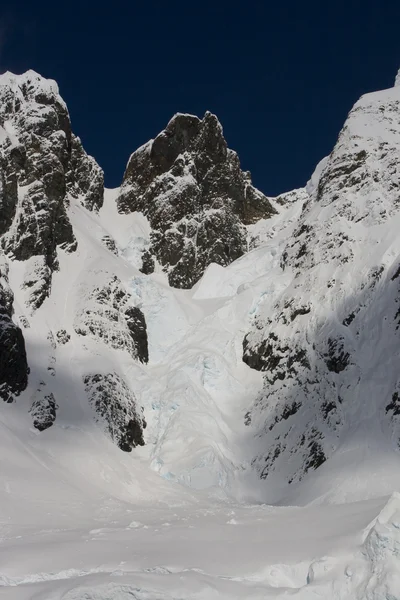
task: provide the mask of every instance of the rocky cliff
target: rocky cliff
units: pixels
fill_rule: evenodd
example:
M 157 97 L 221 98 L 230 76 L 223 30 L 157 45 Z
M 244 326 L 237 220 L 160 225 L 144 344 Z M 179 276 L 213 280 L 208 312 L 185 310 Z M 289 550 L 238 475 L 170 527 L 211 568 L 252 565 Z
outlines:
M 203 119 L 188 114 L 176 114 L 157 137 L 133 153 L 128 162 L 117 203 L 120 213 L 139 211 L 148 218 L 151 228 L 150 244 L 142 256 L 142 272 L 152 273 L 157 262 L 167 274 L 170 285 L 180 288 L 191 288 L 199 279 L 211 262 L 226 266 L 244 254 L 248 249 L 246 226 L 262 218 L 270 217 L 278 212 L 270 200 L 252 186 L 249 172 L 242 172 L 237 154 L 228 148 L 219 122 L 215 115 L 207 112 Z

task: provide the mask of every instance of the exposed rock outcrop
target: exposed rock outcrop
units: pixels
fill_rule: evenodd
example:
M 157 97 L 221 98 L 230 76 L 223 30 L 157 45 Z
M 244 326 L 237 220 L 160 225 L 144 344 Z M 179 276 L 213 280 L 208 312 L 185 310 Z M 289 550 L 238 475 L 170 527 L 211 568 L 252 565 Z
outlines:
M 54 397 L 53 393 L 42 394 L 38 390 L 37 396 L 34 400 L 31 407 L 30 412 L 33 420 L 33 424 L 35 428 L 42 432 L 52 426 L 56 419 L 56 410 L 59 408 Z
M 260 451 L 253 461 L 262 477 L 277 476 L 291 482 L 300 480 L 308 470 L 318 468 L 338 447 L 346 424 L 353 422 L 355 413 L 378 421 L 377 413 L 386 415 L 385 426 L 397 440 L 400 436 L 397 403 L 398 382 L 392 380 L 397 364 L 398 333 L 396 328 L 398 311 L 398 282 L 396 277 L 400 247 L 396 225 L 400 212 L 399 192 L 400 170 L 398 158 L 400 151 L 400 101 L 399 88 L 363 96 L 351 111 L 332 154 L 321 162 L 307 187 L 307 194 L 299 221 L 282 254 L 281 261 L 283 288 L 260 307 L 251 330 L 244 340 L 244 362 L 265 373 L 264 388 L 246 416 L 246 424 L 256 427 L 260 440 Z
M 74 326 L 75 332 L 81 336 L 90 336 L 107 344 L 114 349 L 128 350 L 132 357 L 146 363 L 149 357 L 148 353 L 147 330 L 144 316 L 139 308 L 131 306 L 129 302 L 129 297 L 118 277 L 104 271 L 93 271 L 85 282 L 81 284 L 82 307 L 77 311 Z

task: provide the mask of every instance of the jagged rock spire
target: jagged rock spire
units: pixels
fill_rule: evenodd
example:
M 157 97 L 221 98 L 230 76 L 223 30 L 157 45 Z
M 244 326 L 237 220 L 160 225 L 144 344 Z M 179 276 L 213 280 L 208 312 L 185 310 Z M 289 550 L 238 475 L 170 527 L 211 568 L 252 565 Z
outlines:
M 277 212 L 269 200 L 252 185 L 250 174 L 242 171 L 237 154 L 228 148 L 220 123 L 215 115 L 207 111 L 203 119 L 187 114 L 176 114 L 158 136 L 132 154 L 127 166 L 118 201 L 118 207 L 121 214 L 140 210 L 148 219 L 152 229 L 150 248 L 144 253 L 142 271 L 146 273 L 153 272 L 156 260 L 167 274 L 171 285 L 180 288 L 189 288 L 197 282 L 208 265 L 213 262 L 226 266 L 247 251 L 246 226 L 262 218 L 270 217 Z

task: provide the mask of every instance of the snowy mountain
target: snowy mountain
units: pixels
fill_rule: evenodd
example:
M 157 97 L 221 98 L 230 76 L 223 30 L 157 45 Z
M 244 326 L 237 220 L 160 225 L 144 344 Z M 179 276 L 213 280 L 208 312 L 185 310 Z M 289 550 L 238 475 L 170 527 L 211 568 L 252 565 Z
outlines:
M 218 117 L 176 114 L 158 136 L 131 154 L 120 189 L 104 190 L 103 172 L 72 132 L 69 114 L 55 83 L 31 71 L 21 75 L 0 75 L 0 392 L 4 402 L 0 416 L 0 598 L 17 599 L 117 600 L 271 598 L 400 599 L 399 530 L 400 496 L 400 380 L 396 372 L 399 358 L 400 204 L 400 87 L 366 95 L 352 108 L 331 154 L 320 162 L 306 187 L 270 199 L 252 186 L 250 174 L 242 171 L 237 153 L 228 149 Z
M 59 409 L 70 402 L 69 395 L 60 383 L 59 370 L 64 371 L 72 361 L 77 361 L 81 370 L 80 395 L 87 394 L 93 413 L 120 447 L 129 450 L 138 443 L 143 443 L 142 430 L 145 422 L 132 392 L 115 364 L 104 356 L 103 364 L 90 364 L 96 354 L 96 341 L 100 340 L 111 348 L 127 352 L 135 359 L 148 360 L 145 319 L 140 310 L 130 304 L 125 290 L 109 257 L 109 237 L 104 233 L 97 245 L 103 244 L 107 261 L 102 261 L 101 251 L 90 249 L 90 240 L 80 239 L 79 225 L 74 226 L 73 219 L 80 219 L 79 208 L 96 214 L 103 203 L 104 190 L 103 173 L 94 160 L 86 155 L 78 138 L 72 134 L 67 108 L 58 93 L 57 85 L 30 71 L 20 77 L 7 73 L 0 78 L 1 246 L 4 254 L 2 307 L 5 325 L 2 331 L 7 357 L 2 380 L 3 398 L 9 402 L 27 386 L 27 371 L 24 342 L 28 345 L 29 386 L 24 398 L 36 428 L 41 431 L 53 425 Z M 10 320 L 14 293 L 14 322 Z

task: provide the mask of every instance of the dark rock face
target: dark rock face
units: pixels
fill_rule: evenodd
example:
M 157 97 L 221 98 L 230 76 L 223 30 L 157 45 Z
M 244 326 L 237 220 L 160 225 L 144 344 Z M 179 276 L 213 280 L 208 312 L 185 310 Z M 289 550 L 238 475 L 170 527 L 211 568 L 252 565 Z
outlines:
M 68 194 L 79 199 L 89 209 L 99 208 L 103 200 L 103 173 L 94 160 L 86 155 L 78 138 L 72 135 L 68 111 L 58 92 L 56 83 L 45 79 L 31 71 L 21 76 L 5 75 L 0 86 L 0 237 L 1 248 L 12 258 L 24 261 L 36 256 L 40 256 L 42 273 L 37 271 L 37 285 L 41 279 L 41 291 L 32 297 L 32 309 L 38 308 L 50 292 L 52 272 L 58 268 L 57 248 L 72 253 L 78 246 L 67 214 Z
M 392 396 L 391 402 L 387 405 L 385 409 L 386 413 L 387 413 L 391 412 L 392 416 L 396 416 L 400 415 L 400 399 L 399 394 L 398 392 L 394 392 Z
M 134 342 L 137 355 L 140 361 L 144 363 L 147 363 L 149 359 L 148 345 L 147 328 L 145 318 L 141 310 L 137 307 L 128 306 L 124 312 L 124 316 L 129 330 L 131 334 L 131 338 Z
M 29 371 L 27 363 L 24 338 L 21 330 L 12 320 L 12 311 L 13 295 L 7 281 L 7 267 L 5 263 L 0 264 L 0 398 L 4 401 L 10 403 L 26 388 L 28 381 L 28 375 Z
M 80 138 L 73 135 L 71 137 L 71 147 L 70 164 L 66 176 L 66 187 L 71 196 L 80 200 L 83 205 L 89 210 L 96 210 L 100 209 L 103 203 L 104 195 L 104 175 L 102 170 L 93 158 L 87 155 L 82 146 Z
M 264 386 L 251 409 L 245 416 L 245 424 L 250 426 L 258 422 L 260 427 L 258 435 L 266 441 L 266 450 L 254 458 L 254 465 L 264 480 L 277 470 L 283 467 L 288 474 L 288 483 L 300 481 L 308 471 L 319 467 L 333 451 L 343 420 L 334 376 L 349 357 L 335 344 L 328 345 L 322 340 L 317 344 L 311 344 L 306 336 L 294 335 L 292 328 L 298 319 L 307 319 L 312 307 L 294 309 L 294 299 L 284 301 L 266 328 L 267 333 L 260 329 L 246 336 L 243 343 L 243 360 L 251 367 L 264 372 Z M 326 354 L 326 362 L 319 359 Z
M 129 452 L 138 445 L 144 445 L 143 433 L 146 423 L 143 417 L 143 410 L 137 406 L 136 399 L 125 382 L 117 373 L 88 375 L 84 377 L 85 388 L 97 422 L 102 425 L 112 440 L 122 451 Z
M 228 148 L 222 132 L 222 128 L 216 117 L 207 112 L 202 120 L 194 116 L 177 114 L 156 138 L 132 154 L 127 166 L 118 200 L 118 208 L 121 213 L 140 211 L 148 218 L 152 229 L 150 249 L 144 253 L 142 271 L 147 274 L 153 272 L 156 259 L 167 273 L 171 285 L 180 288 L 189 288 L 195 284 L 212 261 L 224 266 L 229 264 L 247 251 L 246 225 L 273 215 L 277 212 L 268 199 L 251 185 L 250 173 L 242 172 L 237 154 Z
M 344 346 L 342 340 L 334 340 L 330 338 L 328 340 L 328 351 L 325 357 L 326 364 L 329 370 L 334 372 L 339 373 L 345 369 L 349 365 L 350 357 L 349 353 L 345 351 Z

